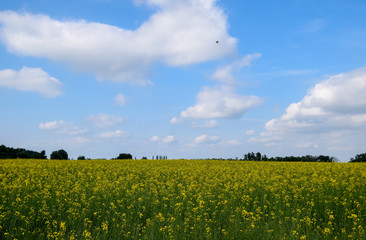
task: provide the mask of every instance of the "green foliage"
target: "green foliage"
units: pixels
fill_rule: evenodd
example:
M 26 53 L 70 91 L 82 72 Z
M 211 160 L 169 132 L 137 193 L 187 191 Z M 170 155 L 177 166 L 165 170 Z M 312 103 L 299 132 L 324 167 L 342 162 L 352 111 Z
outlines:
M 354 157 L 356 158 L 352 158 L 351 157 L 350 162 L 366 162 L 366 153 L 361 153 L 363 154 L 359 154 Z
M 16 149 L 9 147 L 4 146 L 6 145 L 1 145 L 0 148 L 0 159 L 14 159 L 18 158 L 27 159 L 48 159 L 44 150 L 39 153 L 39 152 L 28 150 L 22 148 L 18 148 Z
M 256 154 L 253 152 L 249 152 L 249 153 L 244 155 L 244 160 L 251 161 L 268 161 L 268 159 L 266 155 L 263 155 L 259 152 L 256 153 Z
M 85 156 L 80 156 L 76 159 L 79 160 L 86 160 Z
M 321 155 L 317 156 L 313 156 L 309 155 L 297 157 L 293 156 L 279 157 L 273 157 L 269 158 L 265 155 L 263 155 L 259 152 L 256 153 L 252 152 L 248 152 L 250 153 L 244 155 L 244 160 L 249 161 L 267 161 L 286 162 L 335 162 L 335 158 L 333 157 Z
M 61 160 L 68 160 L 68 155 L 66 151 L 62 149 L 55 151 L 51 153 L 50 159 Z
M 123 153 L 119 154 L 119 156 L 115 159 L 119 160 L 126 159 L 132 159 L 132 155 L 128 153 Z

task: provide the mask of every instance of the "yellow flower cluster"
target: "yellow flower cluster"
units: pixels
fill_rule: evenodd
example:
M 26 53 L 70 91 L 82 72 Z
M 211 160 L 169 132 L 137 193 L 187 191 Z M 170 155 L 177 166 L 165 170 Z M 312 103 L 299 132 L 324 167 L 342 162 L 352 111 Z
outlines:
M 0 239 L 248 239 L 366 239 L 366 164 L 256 162 L 185 160 L 154 161 L 142 160 L 121 161 L 113 160 L 69 161 L 33 160 L 1 160 L 0 165 Z

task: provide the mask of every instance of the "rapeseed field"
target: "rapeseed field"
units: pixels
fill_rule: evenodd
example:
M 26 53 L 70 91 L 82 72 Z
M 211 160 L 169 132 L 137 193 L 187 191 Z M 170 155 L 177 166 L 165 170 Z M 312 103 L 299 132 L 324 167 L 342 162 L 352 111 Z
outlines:
M 185 160 L 133 160 L 129 161 L 103 160 L 76 161 L 26 160 L 0 160 L 0 239 L 190 239 L 361 239 L 366 239 L 366 164 L 256 162 Z

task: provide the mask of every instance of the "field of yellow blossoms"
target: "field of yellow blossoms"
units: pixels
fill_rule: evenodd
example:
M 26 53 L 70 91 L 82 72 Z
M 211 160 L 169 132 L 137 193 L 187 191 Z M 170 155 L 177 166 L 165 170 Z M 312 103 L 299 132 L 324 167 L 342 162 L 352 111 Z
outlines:
M 348 239 L 366 239 L 366 164 L 334 163 L 297 163 L 188 160 L 133 160 L 129 161 L 107 160 L 73 161 L 31 160 L 0 160 L 0 239 L 174 239 Z

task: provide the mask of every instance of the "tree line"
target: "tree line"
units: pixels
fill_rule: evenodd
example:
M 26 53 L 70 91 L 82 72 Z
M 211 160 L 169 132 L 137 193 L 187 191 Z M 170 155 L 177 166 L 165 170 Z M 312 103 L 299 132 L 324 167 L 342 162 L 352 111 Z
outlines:
M 351 157 L 350 162 L 366 162 L 366 153 L 362 153 L 364 154 L 359 154 L 354 157 L 356 158 L 352 158 Z
M 16 158 L 23 159 L 47 159 L 46 153 L 44 149 L 40 152 L 19 148 L 6 147 L 5 145 L 0 145 L 0 159 L 18 159 Z M 66 151 L 62 149 L 52 152 L 49 159 L 53 159 L 68 160 L 68 155 Z
M 315 156 L 308 155 L 304 156 L 295 156 L 277 157 L 273 157 L 269 158 L 265 155 L 263 155 L 259 152 L 256 153 L 252 152 L 248 152 L 250 153 L 244 155 L 244 161 L 267 161 L 288 162 L 334 162 L 337 160 L 333 157 L 323 155 Z
M 21 148 L 16 148 L 16 149 L 9 147 L 4 146 L 6 145 L 1 145 L 0 148 L 0 159 L 14 159 L 18 158 L 29 159 L 47 159 L 46 153 L 43 149 L 41 152 L 39 152 L 28 150 Z
M 249 152 L 246 154 L 244 154 L 243 159 L 226 159 L 218 158 L 221 160 L 227 160 L 250 161 L 264 161 L 287 162 L 336 162 L 336 159 L 333 157 L 323 155 L 313 156 L 309 155 L 303 156 L 269 157 L 259 152 L 255 153 L 253 152 Z M 15 159 L 19 158 L 24 159 L 47 159 L 46 153 L 43 149 L 41 152 L 38 152 L 21 148 L 15 148 L 7 147 L 4 145 L 0 145 L 0 159 Z M 59 160 L 69 160 L 68 154 L 65 150 L 62 149 L 51 152 L 50 159 Z M 356 155 L 353 159 L 352 157 L 349 162 L 366 162 L 366 153 Z M 118 160 L 129 159 L 133 159 L 133 156 L 129 153 L 120 153 L 117 157 L 112 159 Z M 164 160 L 168 159 L 167 156 L 156 155 L 155 158 L 153 155 L 152 159 L 159 159 Z M 81 160 L 85 160 L 89 159 L 84 156 L 80 156 L 76 159 Z M 145 156 L 141 159 L 147 159 Z
M 7 147 L 4 145 L 0 145 L 0 159 L 47 159 L 46 153 L 43 149 L 41 152 L 38 152 L 21 148 L 15 148 Z M 50 158 L 52 160 L 69 160 L 68 154 L 65 150 L 61 149 L 60 150 L 54 151 L 51 153 Z M 128 153 L 122 153 L 117 156 L 118 157 L 112 159 L 132 159 L 132 155 Z M 80 156 L 76 159 L 81 160 L 86 160 L 88 159 L 84 156 Z

